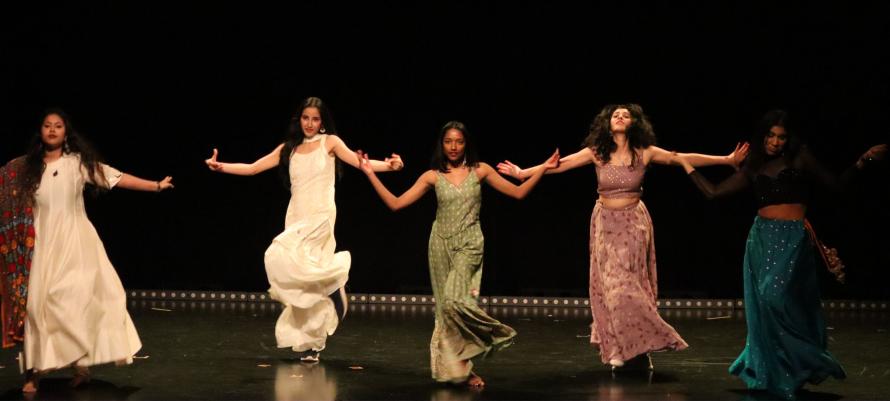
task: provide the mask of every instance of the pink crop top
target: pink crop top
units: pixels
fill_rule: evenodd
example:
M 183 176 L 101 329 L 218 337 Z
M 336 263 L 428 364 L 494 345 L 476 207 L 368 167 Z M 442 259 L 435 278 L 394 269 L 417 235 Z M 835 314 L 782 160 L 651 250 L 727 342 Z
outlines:
M 642 183 L 646 168 L 641 158 L 637 156 L 632 166 L 621 166 L 608 164 L 596 167 L 598 186 L 597 193 L 604 198 L 627 198 L 640 197 L 642 194 Z

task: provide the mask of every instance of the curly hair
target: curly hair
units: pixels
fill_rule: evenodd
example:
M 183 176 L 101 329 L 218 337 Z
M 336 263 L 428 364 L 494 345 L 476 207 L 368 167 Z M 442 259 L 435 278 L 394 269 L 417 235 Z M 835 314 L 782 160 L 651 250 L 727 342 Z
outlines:
M 290 190 L 290 178 L 289 167 L 291 155 L 296 147 L 303 143 L 305 137 L 300 124 L 300 120 L 303 112 L 306 108 L 314 107 L 318 110 L 321 118 L 321 126 L 325 134 L 330 134 L 337 135 L 336 126 L 331 111 L 323 101 L 317 97 L 308 97 L 301 102 L 299 107 L 292 116 L 288 125 L 287 133 L 283 141 L 284 145 L 279 156 L 279 174 L 286 188 Z M 342 168 L 338 159 L 336 169 L 338 177 L 342 174 Z
M 40 127 L 49 115 L 56 115 L 63 121 L 65 128 L 65 139 L 62 149 L 63 154 L 79 154 L 81 165 L 86 171 L 90 181 L 95 184 L 91 186 L 91 193 L 97 194 L 108 187 L 105 175 L 97 172 L 100 168 L 101 156 L 75 129 L 68 115 L 62 109 L 52 108 L 44 112 L 40 120 Z M 41 179 L 46 166 L 44 161 L 45 147 L 41 134 L 41 129 L 38 128 L 37 133 L 33 136 L 25 156 L 24 167 L 20 183 L 19 195 L 21 200 L 33 200 L 36 192 L 40 185 Z
M 448 121 L 441 129 L 437 138 L 434 151 L 431 162 L 431 168 L 444 173 L 449 171 L 448 161 L 443 144 L 444 138 L 447 132 L 452 129 L 459 131 L 463 134 L 465 144 L 464 153 L 464 161 L 466 166 L 470 168 L 474 168 L 478 166 L 479 162 L 475 138 L 471 135 L 464 124 L 458 121 Z
M 617 144 L 613 141 L 610 123 L 612 115 L 617 109 L 625 109 L 630 112 L 632 120 L 626 131 L 629 146 L 634 150 L 647 148 L 656 143 L 656 139 L 653 128 L 647 117 L 644 113 L 642 107 L 637 104 L 612 104 L 604 106 L 591 123 L 588 135 L 582 144 L 594 151 L 598 159 L 605 163 L 610 161 L 611 155 L 617 148 Z M 636 158 L 631 158 L 632 166 Z

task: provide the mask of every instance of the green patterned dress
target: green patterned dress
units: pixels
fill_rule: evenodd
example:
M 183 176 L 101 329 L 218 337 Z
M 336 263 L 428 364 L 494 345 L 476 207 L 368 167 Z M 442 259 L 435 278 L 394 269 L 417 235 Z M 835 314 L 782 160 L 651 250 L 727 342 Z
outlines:
M 489 316 L 476 303 L 482 275 L 484 241 L 479 222 L 479 213 L 481 206 L 481 192 L 480 183 L 476 171 L 472 170 L 465 180 L 457 187 L 438 172 L 435 188 L 438 206 L 429 241 L 428 257 L 433 294 L 436 300 L 435 327 L 430 344 L 432 377 L 439 382 L 462 382 L 467 380 L 472 369 L 471 358 L 482 356 L 510 345 L 517 332 Z

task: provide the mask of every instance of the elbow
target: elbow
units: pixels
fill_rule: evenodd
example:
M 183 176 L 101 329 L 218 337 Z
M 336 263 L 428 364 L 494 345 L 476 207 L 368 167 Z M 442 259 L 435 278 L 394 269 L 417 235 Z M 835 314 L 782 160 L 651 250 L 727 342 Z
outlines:
M 517 200 L 521 200 L 525 199 L 529 192 L 527 191 L 522 191 L 524 192 L 519 192 L 511 194 L 512 197 Z

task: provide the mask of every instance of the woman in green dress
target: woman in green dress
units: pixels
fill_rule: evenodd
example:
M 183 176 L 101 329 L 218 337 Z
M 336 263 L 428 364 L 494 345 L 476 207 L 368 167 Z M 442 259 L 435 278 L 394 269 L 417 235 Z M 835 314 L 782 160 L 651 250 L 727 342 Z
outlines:
M 422 174 L 413 186 L 400 196 L 393 195 L 379 180 L 367 161 L 367 155 L 359 153 L 361 168 L 366 174 L 377 192 L 389 208 L 396 211 L 414 203 L 432 188 L 436 191 L 438 208 L 429 241 L 428 257 L 433 294 L 436 300 L 435 326 L 430 345 L 432 378 L 440 382 L 463 383 L 476 387 L 484 386 L 483 380 L 472 371 L 472 358 L 482 356 L 510 345 L 517 332 L 489 316 L 477 304 L 482 274 L 483 256 L 483 237 L 479 222 L 479 213 L 481 205 L 481 182 L 486 182 L 498 191 L 518 199 L 524 198 L 539 181 L 546 169 L 539 169 L 536 174 L 518 187 L 502 177 L 489 165 L 478 160 L 474 141 L 462 122 L 447 122 L 440 132 L 433 157 L 431 169 Z M 558 167 L 559 154 L 557 150 L 545 163 L 546 168 Z

